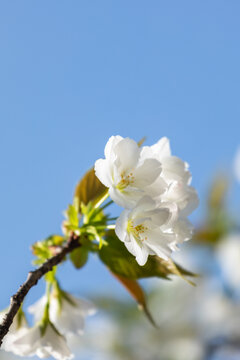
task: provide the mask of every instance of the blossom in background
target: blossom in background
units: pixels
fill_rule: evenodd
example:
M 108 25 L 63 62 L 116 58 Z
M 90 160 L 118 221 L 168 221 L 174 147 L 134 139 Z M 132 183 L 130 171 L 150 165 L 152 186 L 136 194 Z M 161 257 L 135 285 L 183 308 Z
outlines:
M 19 334 L 19 335 L 12 344 L 11 351 L 16 354 L 20 356 L 32 356 L 36 355 L 40 358 L 46 358 L 51 356 L 58 360 L 63 360 L 72 359 L 73 355 L 70 351 L 67 345 L 66 339 L 59 333 L 53 325 L 49 322 L 44 330 L 44 332 L 40 325 L 37 325 L 27 330 L 23 334 Z
M 240 234 L 233 234 L 228 236 L 227 236 L 220 241 L 217 247 L 216 251 L 216 255 L 220 265 L 222 274 L 225 281 L 233 290 L 239 291 L 240 277 Z
M 161 172 L 161 165 L 159 161 L 153 158 L 145 159 L 141 158 L 141 149 L 134 140 L 127 138 L 123 138 L 120 136 L 112 136 L 108 141 L 105 147 L 105 159 L 100 159 L 96 161 L 95 166 L 96 175 L 99 179 L 109 190 L 110 197 L 119 205 L 125 208 L 132 208 L 146 193 L 148 187 L 156 181 Z M 158 184 L 158 195 L 164 192 L 166 188 L 166 184 L 162 179 Z
M 234 158 L 233 167 L 233 171 L 236 178 L 239 183 L 240 181 L 240 145 L 237 150 Z
M 83 334 L 84 325 L 84 321 L 85 317 L 91 315 L 95 314 L 96 310 L 95 306 L 90 302 L 86 300 L 75 297 L 61 290 L 60 299 L 54 291 L 50 295 L 49 316 L 50 320 L 59 331 L 66 336 L 76 334 L 74 335 L 79 335 Z M 44 296 L 34 304 L 28 308 L 29 313 L 34 314 L 35 322 L 39 321 L 42 317 L 47 302 L 47 298 L 44 294 Z
M 191 236 L 191 227 L 186 223 L 178 220 L 178 212 L 177 205 L 173 203 L 165 203 L 160 206 L 156 206 L 154 200 L 147 196 L 144 196 L 132 210 L 125 209 L 121 214 L 116 223 L 116 233 L 120 240 L 124 242 L 129 252 L 135 256 L 140 266 L 145 264 L 149 255 L 157 255 L 163 259 L 168 260 L 171 254 L 172 250 L 176 250 L 177 244 L 189 239 Z
M 28 325 L 24 314 L 22 310 L 20 310 L 17 315 L 14 319 L 12 324 L 10 327 L 9 331 L 3 340 L 2 349 L 8 352 L 12 352 L 12 345 L 15 340 L 20 336 L 24 334 L 28 331 Z M 1 312 L 0 315 L 0 323 L 3 319 L 5 314 L 5 312 Z M 16 351 L 15 354 L 19 355 Z

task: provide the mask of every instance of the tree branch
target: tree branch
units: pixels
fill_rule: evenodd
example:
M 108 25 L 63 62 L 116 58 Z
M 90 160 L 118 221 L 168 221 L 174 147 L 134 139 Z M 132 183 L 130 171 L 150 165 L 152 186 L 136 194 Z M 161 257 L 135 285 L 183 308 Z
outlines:
M 65 256 L 73 250 L 81 246 L 80 237 L 74 234 L 69 237 L 67 244 L 61 248 L 60 252 L 56 255 L 50 258 L 37 269 L 28 273 L 27 280 L 20 287 L 16 293 L 11 298 L 9 309 L 0 325 L 0 347 L 1 347 L 3 339 L 8 332 L 11 325 L 20 307 L 29 291 L 33 286 L 37 284 L 40 279 L 47 273 L 52 270 L 54 266 L 59 264 L 63 260 Z

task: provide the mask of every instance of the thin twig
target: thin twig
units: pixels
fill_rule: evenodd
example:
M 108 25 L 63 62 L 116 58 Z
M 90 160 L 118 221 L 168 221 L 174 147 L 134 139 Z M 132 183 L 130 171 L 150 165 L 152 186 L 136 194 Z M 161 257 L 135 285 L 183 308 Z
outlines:
M 2 323 L 0 323 L 0 346 L 1 348 L 3 338 L 7 334 L 12 323 L 25 297 L 33 286 L 37 284 L 40 279 L 47 273 L 52 270 L 54 266 L 59 264 L 63 260 L 66 255 L 76 248 L 80 247 L 81 245 L 79 236 L 72 234 L 69 238 L 67 244 L 61 248 L 58 254 L 50 258 L 37 269 L 28 273 L 27 280 L 20 287 L 16 293 L 11 298 L 10 305 L 8 311 L 5 315 L 3 319 Z

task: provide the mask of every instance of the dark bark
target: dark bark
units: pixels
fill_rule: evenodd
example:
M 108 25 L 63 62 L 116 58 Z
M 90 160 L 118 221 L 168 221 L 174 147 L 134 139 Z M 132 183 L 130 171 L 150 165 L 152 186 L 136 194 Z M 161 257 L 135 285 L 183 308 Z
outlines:
M 37 284 L 40 279 L 47 273 L 52 270 L 54 266 L 59 264 L 63 260 L 65 256 L 73 250 L 81 246 L 79 236 L 72 234 L 69 238 L 66 244 L 61 248 L 57 254 L 50 258 L 37 269 L 28 273 L 27 280 L 20 287 L 16 293 L 11 298 L 9 309 L 0 325 L 0 346 L 1 348 L 3 338 L 7 334 L 12 323 L 27 294 L 32 287 Z

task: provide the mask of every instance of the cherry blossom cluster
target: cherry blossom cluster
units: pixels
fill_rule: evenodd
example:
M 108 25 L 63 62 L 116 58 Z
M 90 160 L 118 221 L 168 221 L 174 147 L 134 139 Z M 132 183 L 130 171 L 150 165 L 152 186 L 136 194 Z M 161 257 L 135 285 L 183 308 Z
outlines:
M 95 313 L 96 309 L 92 303 L 81 298 L 77 298 L 62 290 L 58 286 L 57 293 L 56 289 L 45 295 L 33 305 L 28 308 L 29 312 L 34 316 L 35 324 L 33 327 L 29 327 L 22 309 L 18 314 L 10 328 L 10 331 L 4 339 L 2 348 L 6 351 L 12 352 L 18 356 L 27 357 L 36 355 L 40 358 L 47 358 L 51 356 L 58 360 L 65 360 L 72 359 L 73 355 L 68 347 L 67 340 L 74 335 L 82 335 L 84 327 L 84 318 Z M 0 313 L 0 322 L 5 314 Z
M 95 164 L 95 172 L 100 181 L 109 189 L 109 195 L 113 201 L 124 209 L 116 223 L 115 231 L 119 239 L 123 242 L 130 253 L 134 255 L 139 265 L 145 265 L 149 255 L 156 255 L 166 260 L 170 257 L 172 251 L 177 249 L 178 244 L 188 240 L 192 237 L 193 228 L 187 217 L 198 206 L 198 197 L 195 189 L 191 185 L 191 177 L 188 164 L 177 157 L 172 155 L 168 139 L 164 136 L 154 145 L 141 147 L 132 139 L 119 136 L 112 136 L 108 141 L 105 147 L 105 159 L 98 159 Z
M 198 197 L 194 188 L 190 186 L 191 178 L 187 163 L 172 155 L 168 139 L 164 137 L 152 146 L 146 146 L 140 147 L 134 140 L 113 135 L 108 141 L 105 147 L 105 159 L 98 159 L 95 164 L 95 173 L 99 180 L 109 189 L 107 193 L 104 188 L 101 198 L 95 204 L 90 197 L 87 204 L 75 197 L 73 204 L 69 205 L 63 227 L 65 237 L 60 236 L 50 237 L 43 242 L 37 242 L 33 248 L 40 264 L 51 257 L 51 248 L 55 249 L 62 245 L 71 234 L 77 234 L 79 240 L 82 236 L 81 250 L 84 255 L 84 246 L 87 246 L 87 251 L 100 250 L 106 245 L 105 236 L 107 231 L 114 228 L 117 236 L 125 245 L 129 252 L 135 257 L 138 264 L 142 266 L 146 263 L 149 255 L 156 255 L 165 260 L 169 259 L 173 250 L 178 250 L 178 245 L 192 237 L 193 228 L 187 217 L 198 206 Z M 29 308 L 29 312 L 34 316 L 34 326 L 29 328 L 22 307 L 14 319 L 9 332 L 3 341 L 3 349 L 24 357 L 36 355 L 42 359 L 51 356 L 58 360 L 67 360 L 73 357 L 67 343 L 69 336 L 82 334 L 83 330 L 85 317 L 95 313 L 95 307 L 90 302 L 73 296 L 61 289 L 55 275 L 57 267 L 46 275 L 47 290 L 45 295 L 35 304 Z M 113 202 L 124 208 L 114 225 L 107 222 L 116 220 L 104 215 L 103 210 Z M 104 203 L 109 195 L 112 200 Z M 93 170 L 91 175 L 96 180 Z

